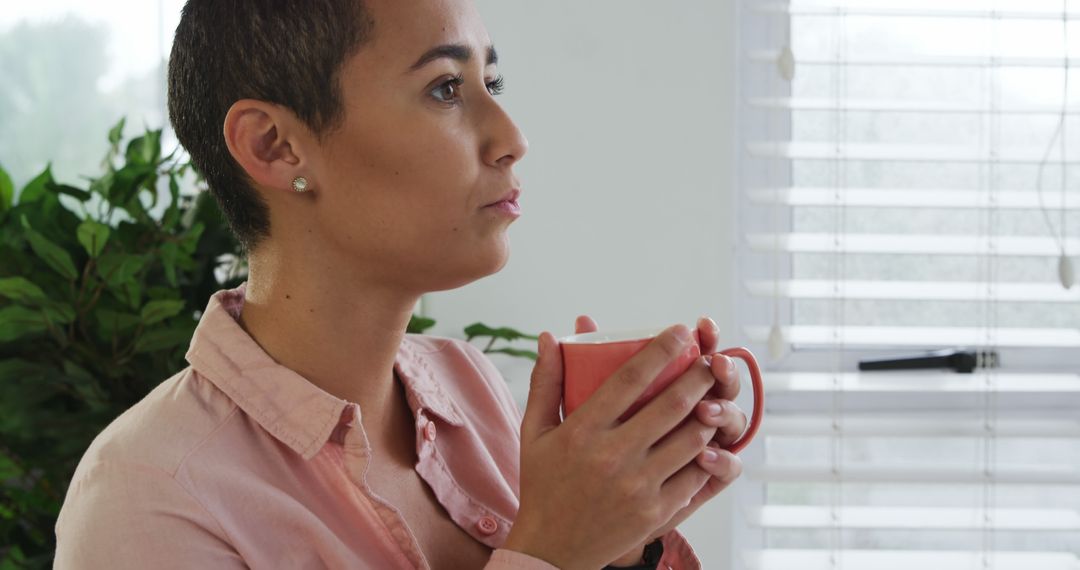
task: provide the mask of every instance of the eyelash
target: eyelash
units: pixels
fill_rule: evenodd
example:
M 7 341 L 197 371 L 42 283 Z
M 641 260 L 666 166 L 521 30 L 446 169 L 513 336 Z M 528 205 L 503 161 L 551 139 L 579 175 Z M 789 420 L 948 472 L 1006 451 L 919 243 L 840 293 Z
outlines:
M 492 96 L 498 96 L 504 91 L 504 80 L 502 75 L 498 75 L 493 81 L 487 83 L 486 86 Z M 458 89 L 464 82 L 463 74 L 459 74 L 442 83 L 436 88 L 435 92 L 445 89 L 447 85 L 452 85 Z M 450 101 L 437 98 L 436 99 L 443 103 L 450 103 Z M 455 95 L 457 93 L 455 89 Z

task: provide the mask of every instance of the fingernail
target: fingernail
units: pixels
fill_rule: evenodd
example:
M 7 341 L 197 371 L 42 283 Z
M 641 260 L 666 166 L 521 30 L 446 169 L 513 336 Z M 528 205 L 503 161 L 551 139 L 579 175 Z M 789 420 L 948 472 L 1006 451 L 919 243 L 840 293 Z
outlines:
M 711 355 L 704 355 L 702 357 L 704 363 L 707 368 L 711 368 L 711 364 L 713 359 Z
M 734 359 L 730 357 L 724 356 L 727 360 L 727 371 L 729 375 L 735 374 L 736 369 L 736 365 Z
M 706 404 L 706 410 L 710 417 L 717 417 L 723 414 L 723 407 L 720 403 L 716 402 L 711 402 Z
M 707 447 L 703 452 L 703 459 L 707 462 L 711 463 L 717 461 L 719 454 L 715 451 Z
M 688 327 L 684 325 L 680 324 L 674 327 L 674 333 L 677 339 L 685 343 L 689 341 L 691 337 L 691 333 Z

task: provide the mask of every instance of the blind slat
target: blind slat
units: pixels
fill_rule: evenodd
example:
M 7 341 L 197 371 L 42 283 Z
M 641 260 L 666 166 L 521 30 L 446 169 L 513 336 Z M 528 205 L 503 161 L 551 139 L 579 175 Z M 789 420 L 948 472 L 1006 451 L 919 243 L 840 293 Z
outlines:
M 782 327 L 785 340 L 793 344 L 825 346 L 830 347 L 842 344 L 852 347 L 933 347 L 980 346 L 987 343 L 987 330 L 971 327 L 885 327 L 851 326 L 836 327 L 822 326 L 796 326 Z M 1072 328 L 997 328 L 993 333 L 994 345 L 1002 347 L 1031 347 L 1080 348 L 1080 329 Z M 770 331 L 768 327 L 752 326 L 744 329 L 748 337 L 755 342 L 767 343 Z
M 957 414 L 937 415 L 909 413 L 868 416 L 853 416 L 846 413 L 842 426 L 844 437 L 910 438 L 915 437 L 952 437 L 975 438 L 991 436 L 998 438 L 1037 438 L 1068 439 L 1080 437 L 1080 419 L 1011 418 L 999 419 L 988 429 L 985 419 L 976 417 L 957 417 Z M 835 435 L 834 422 L 827 415 L 783 414 L 770 414 L 767 421 L 762 424 L 761 433 L 770 436 L 826 437 Z
M 774 142 L 747 142 L 746 149 L 751 156 L 759 158 L 782 158 L 794 160 L 806 160 L 943 163 L 987 163 L 1038 164 L 1042 159 L 1046 149 L 1032 148 L 1004 148 L 995 157 L 977 148 L 967 146 L 924 144 L 852 143 L 793 142 L 782 141 Z M 1047 164 L 1061 164 L 1061 159 L 1056 153 L 1047 158 Z M 1071 165 L 1080 164 L 1080 156 L 1066 161 Z
M 773 505 L 755 509 L 746 516 L 751 524 L 764 528 L 830 528 L 834 526 L 851 529 L 894 529 L 961 530 L 977 530 L 986 526 L 986 515 L 989 514 L 989 527 L 998 530 L 1051 531 L 1080 531 L 1080 512 L 1068 509 L 992 509 L 988 512 L 978 508 L 906 507 L 841 507 L 836 510 L 837 517 L 834 522 L 832 510 L 826 506 Z
M 850 57 L 839 60 L 831 57 L 796 57 L 796 67 L 804 66 L 827 67 L 885 67 L 962 68 L 1047 68 L 1060 69 L 1064 67 L 1065 59 L 1061 57 L 1028 57 L 1006 56 L 994 58 L 986 56 L 954 56 L 936 55 L 932 56 L 913 54 L 898 56 L 881 56 L 875 57 L 853 53 Z M 754 63 L 773 64 L 777 61 L 780 52 L 775 50 L 754 50 L 747 53 L 748 60 Z M 1069 61 L 1071 67 L 1080 65 L 1076 58 Z
M 753 108 L 806 111 L 843 111 L 876 112 L 930 113 L 997 115 L 1060 115 L 1061 105 L 1002 105 L 992 109 L 980 103 L 961 101 L 924 101 L 911 99 L 903 100 L 868 99 L 845 99 L 841 100 L 822 98 L 774 98 L 759 97 L 747 99 L 747 104 Z M 1070 107 L 1065 110 L 1067 115 L 1080 114 L 1080 108 Z
M 940 394 L 945 393 L 977 393 L 986 390 L 985 380 L 978 374 L 960 374 L 948 372 L 927 371 L 923 372 L 913 371 L 881 373 L 869 373 L 849 372 L 837 374 L 826 372 L 786 372 L 772 371 L 765 376 L 765 389 L 769 392 L 783 392 L 806 393 L 810 392 L 831 393 L 837 389 L 844 392 L 907 393 Z M 995 391 L 1014 394 L 1023 393 L 1046 394 L 1080 394 L 1080 374 L 1060 373 L 1024 373 L 999 371 L 994 374 Z
M 996 13 L 990 8 L 971 7 L 970 4 L 963 8 L 951 6 L 947 3 L 936 5 L 928 4 L 910 7 L 869 7 L 855 3 L 836 2 L 807 4 L 795 2 L 789 3 L 772 2 L 768 3 L 758 3 L 753 6 L 754 11 L 759 13 L 809 17 L 835 17 L 841 8 L 846 16 L 901 18 L 940 18 L 985 19 L 996 17 L 1005 20 L 1060 20 L 1062 16 L 1060 11 L 1032 9 L 1019 6 L 1000 9 Z M 1069 11 L 1070 18 L 1080 18 L 1080 12 Z
M 990 193 L 986 191 L 948 189 L 854 188 L 844 188 L 839 197 L 836 188 L 791 187 L 779 189 L 763 189 L 747 190 L 747 195 L 752 202 L 760 204 L 779 204 L 791 206 L 827 206 L 917 208 L 944 208 L 985 209 L 991 207 L 1002 209 L 1039 209 L 1039 194 L 1033 191 L 997 190 L 993 193 L 994 203 L 989 202 Z M 1048 210 L 1057 212 L 1062 209 L 1062 192 L 1046 190 L 1042 191 L 1042 202 Z M 1065 210 L 1080 210 L 1080 198 L 1066 194 Z
M 745 285 L 748 292 L 755 297 L 771 297 L 775 295 L 790 299 L 851 299 L 874 300 L 926 300 L 970 302 L 987 301 L 1057 303 L 1071 303 L 1080 302 L 1080 286 L 1066 290 L 1058 283 L 995 283 L 993 293 L 988 292 L 986 284 L 977 282 L 910 281 L 879 281 L 845 280 L 836 282 L 825 280 L 796 280 L 779 281 L 749 281 Z
M 997 466 L 987 473 L 976 465 L 965 468 L 948 468 L 910 467 L 902 465 L 877 465 L 869 466 L 845 464 L 835 474 L 830 467 L 771 465 L 748 468 L 747 473 L 752 480 L 771 482 L 828 483 L 841 479 L 848 483 L 960 484 L 976 484 L 991 481 L 995 484 L 1024 485 L 1080 485 L 1080 471 L 1073 469 L 1042 464 L 1015 467 Z
M 1005 236 L 985 237 L 961 234 L 928 235 L 924 234 L 849 234 L 813 233 L 787 233 L 783 234 L 746 234 L 745 239 L 753 250 L 770 252 L 776 250 L 792 253 L 834 253 L 957 255 L 981 255 L 1059 257 L 1060 252 L 1055 241 L 1051 237 Z M 1065 243 L 1068 251 L 1077 251 L 1080 247 L 1080 239 L 1070 237 Z
M 834 570 L 838 568 L 886 570 L 910 570 L 914 568 L 935 569 L 971 569 L 983 567 L 983 553 L 976 551 L 920 551 L 898 550 L 840 550 L 836 552 L 837 565 L 830 559 L 832 553 L 828 550 L 792 549 L 768 549 L 760 551 L 749 551 L 744 558 L 745 567 L 756 570 Z M 998 551 L 989 555 L 992 570 L 1079 570 L 1080 559 L 1068 552 L 1018 552 Z

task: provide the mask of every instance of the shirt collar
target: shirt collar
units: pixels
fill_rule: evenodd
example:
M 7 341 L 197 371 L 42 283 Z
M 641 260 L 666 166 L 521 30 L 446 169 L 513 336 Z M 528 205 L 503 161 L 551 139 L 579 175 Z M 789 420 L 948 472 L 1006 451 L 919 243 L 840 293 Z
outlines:
M 324 391 L 290 369 L 275 362 L 237 322 L 243 306 L 246 282 L 235 289 L 219 291 L 212 296 L 195 331 L 186 359 L 199 374 L 209 380 L 230 397 L 242 410 L 276 438 L 308 460 L 319 451 L 339 425 L 351 421 L 354 413 L 344 413 L 351 404 Z M 426 352 L 416 346 L 416 341 L 405 335 L 395 359 L 395 369 L 402 381 L 410 408 L 415 416 L 423 410 L 451 425 L 460 426 L 464 424 L 454 404 L 437 382 Z

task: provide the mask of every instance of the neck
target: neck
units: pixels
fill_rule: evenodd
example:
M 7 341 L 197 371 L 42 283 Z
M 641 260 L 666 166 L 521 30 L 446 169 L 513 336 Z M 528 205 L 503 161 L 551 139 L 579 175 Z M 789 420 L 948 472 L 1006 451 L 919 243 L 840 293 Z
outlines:
M 249 260 L 249 275 L 240 324 L 276 362 L 296 372 L 323 390 L 337 397 L 361 405 L 365 427 L 386 425 L 394 412 L 400 407 L 400 397 L 394 386 L 393 364 L 418 297 L 368 282 L 361 276 L 337 269 L 348 265 L 320 259 L 316 256 L 284 256 L 269 252 L 253 252 Z

